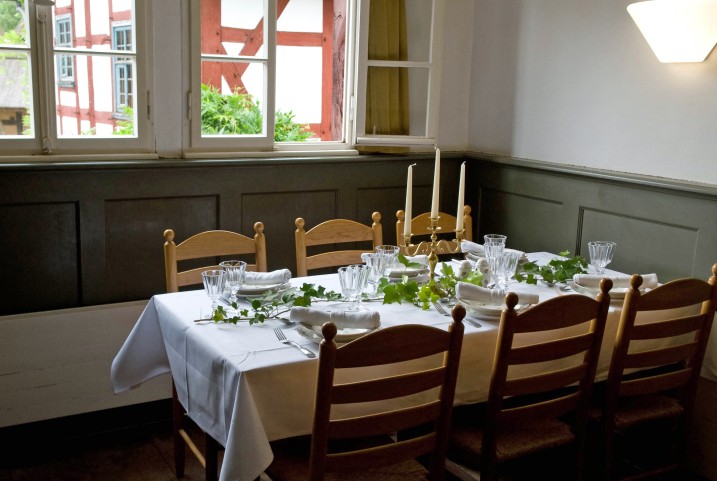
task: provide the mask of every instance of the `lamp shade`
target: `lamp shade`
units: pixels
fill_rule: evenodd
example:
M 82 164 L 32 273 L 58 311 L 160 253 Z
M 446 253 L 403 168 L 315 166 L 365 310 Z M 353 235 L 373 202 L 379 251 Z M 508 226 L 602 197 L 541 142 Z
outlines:
M 717 0 L 651 0 L 631 4 L 626 8 L 660 62 L 700 62 L 705 60 L 717 42 Z

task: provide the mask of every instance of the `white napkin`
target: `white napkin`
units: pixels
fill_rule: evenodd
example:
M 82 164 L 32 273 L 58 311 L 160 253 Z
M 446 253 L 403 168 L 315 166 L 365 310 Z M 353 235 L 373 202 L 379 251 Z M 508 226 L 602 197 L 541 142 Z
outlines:
M 485 258 L 485 251 L 483 245 L 478 244 L 471 241 L 465 240 L 461 242 L 461 250 L 466 256 L 470 260 L 476 261 L 480 258 Z M 504 248 L 504 252 L 519 252 L 521 255 L 519 262 L 523 263 L 528 261 L 525 252 L 514 249 L 508 248 Z
M 610 278 L 613 282 L 613 288 L 629 288 L 630 286 L 629 281 L 632 275 L 614 275 L 580 274 L 574 274 L 573 281 L 581 286 L 591 288 L 599 288 L 600 280 L 604 278 Z M 643 281 L 641 288 L 648 288 L 652 289 L 658 287 L 658 279 L 656 273 L 652 273 L 642 275 Z
M 291 309 L 290 316 L 290 321 L 303 323 L 303 324 L 320 326 L 329 321 L 334 323 L 338 329 L 354 328 L 373 329 L 380 327 L 380 314 L 376 311 L 336 311 L 324 310 L 308 307 L 302 307 L 296 306 Z
M 514 292 L 510 290 L 506 291 L 501 289 L 490 289 L 464 282 L 458 282 L 455 289 L 457 298 L 460 299 L 482 302 L 491 305 L 503 305 L 508 292 Z M 539 295 L 531 293 L 516 293 L 519 298 L 519 304 L 537 304 L 539 301 Z
M 250 285 L 261 285 L 282 284 L 288 282 L 291 278 L 292 275 L 290 269 L 280 269 L 270 272 L 246 272 L 245 274 L 244 283 Z
M 424 266 L 428 265 L 427 255 L 418 255 L 414 256 L 405 256 L 406 258 L 409 262 L 418 263 Z M 399 263 L 401 262 L 397 262 L 396 266 L 398 267 L 403 265 Z

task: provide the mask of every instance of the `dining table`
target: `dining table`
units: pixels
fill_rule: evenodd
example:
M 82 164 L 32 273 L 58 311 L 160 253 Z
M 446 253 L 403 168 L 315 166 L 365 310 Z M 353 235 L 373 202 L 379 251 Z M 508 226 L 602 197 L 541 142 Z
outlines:
M 281 343 L 274 332 L 277 328 L 287 337 L 318 356 L 320 336 L 310 335 L 288 319 L 266 319 L 263 323 L 197 321 L 210 310 L 211 302 L 203 290 L 153 295 L 112 363 L 111 378 L 114 391 L 118 393 L 132 389 L 157 376 L 171 372 L 179 400 L 192 420 L 203 430 L 225 447 L 219 481 L 250 481 L 256 479 L 269 465 L 273 458 L 270 441 L 311 433 L 318 361 L 317 357 L 308 357 L 293 345 Z M 469 311 L 466 320 L 455 400 L 456 405 L 484 402 L 487 398 L 500 317 Z M 409 323 L 448 328 L 453 318 L 431 307 L 427 310 L 409 303 L 384 303 L 377 300 L 361 303 L 364 309 L 377 311 L 380 316 L 380 328 Z M 597 380 L 606 378 L 623 299 L 618 295 L 611 303 L 597 373 Z M 560 295 L 574 294 L 563 287 L 541 283 L 534 285 L 512 281 L 508 289 L 513 292 L 537 294 L 541 302 Z M 340 292 L 337 274 L 326 274 L 290 279 L 292 287 L 309 283 Z M 545 252 L 527 253 L 529 261 L 546 264 L 555 255 Z M 320 309 L 324 303 L 318 302 L 311 307 Z M 616 275 L 620 273 L 608 270 L 605 275 Z

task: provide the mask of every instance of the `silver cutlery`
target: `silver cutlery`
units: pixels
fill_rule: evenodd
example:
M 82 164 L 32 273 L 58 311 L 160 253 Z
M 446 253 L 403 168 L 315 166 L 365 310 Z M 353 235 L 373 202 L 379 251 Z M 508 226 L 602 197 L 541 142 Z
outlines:
M 298 349 L 305 355 L 309 358 L 315 358 L 316 356 L 314 353 L 302 346 L 295 342 L 291 340 L 286 338 L 285 334 L 283 332 L 280 328 L 274 328 L 274 332 L 276 336 L 281 343 L 294 346 Z
M 479 323 L 473 319 L 466 316 L 463 320 L 468 323 L 477 328 L 481 328 L 482 327 L 480 323 Z
M 446 316 L 450 316 L 451 315 L 440 303 L 436 301 L 432 301 L 432 303 L 435 309 L 442 315 Z

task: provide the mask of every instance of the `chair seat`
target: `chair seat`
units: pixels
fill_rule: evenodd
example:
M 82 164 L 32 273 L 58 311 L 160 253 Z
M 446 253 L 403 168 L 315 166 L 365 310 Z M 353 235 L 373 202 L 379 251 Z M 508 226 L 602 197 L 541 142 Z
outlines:
M 566 445 L 574 442 L 576 438 L 569 425 L 553 419 L 546 419 L 538 422 L 523 424 L 501 430 L 497 439 L 496 458 L 500 463 L 523 457 L 540 451 Z M 454 453 L 462 464 L 476 467 L 482 451 L 483 436 L 481 430 L 471 426 L 461 425 L 452 425 L 449 453 Z
M 266 469 L 266 473 L 274 481 L 309 481 L 309 462 L 310 440 L 309 435 L 272 442 L 274 459 L 271 465 Z M 356 472 L 328 473 L 324 479 L 330 481 L 423 481 L 428 480 L 428 470 L 416 460 L 409 460 L 401 463 L 383 467 L 364 470 Z
M 677 399 L 666 396 L 661 396 L 643 396 L 627 400 L 621 400 L 626 402 L 621 402 L 617 410 L 615 420 L 617 429 L 626 429 L 632 426 L 646 422 L 662 419 L 674 418 L 680 416 L 684 411 L 683 407 Z

